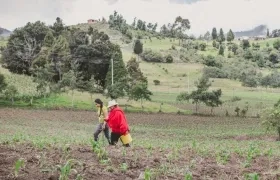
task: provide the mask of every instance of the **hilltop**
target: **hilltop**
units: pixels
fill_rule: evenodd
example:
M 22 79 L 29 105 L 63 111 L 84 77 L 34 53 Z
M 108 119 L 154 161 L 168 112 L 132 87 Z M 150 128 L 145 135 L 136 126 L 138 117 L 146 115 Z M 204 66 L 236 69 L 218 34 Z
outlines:
M 252 37 L 257 36 L 261 36 L 266 35 L 267 31 L 267 26 L 265 25 L 260 25 L 250 30 L 237 32 L 234 32 L 236 38 L 238 38 L 244 36 Z
M 5 37 L 10 35 L 11 33 L 12 32 L 4 28 L 0 27 L 0 36 L 5 36 Z

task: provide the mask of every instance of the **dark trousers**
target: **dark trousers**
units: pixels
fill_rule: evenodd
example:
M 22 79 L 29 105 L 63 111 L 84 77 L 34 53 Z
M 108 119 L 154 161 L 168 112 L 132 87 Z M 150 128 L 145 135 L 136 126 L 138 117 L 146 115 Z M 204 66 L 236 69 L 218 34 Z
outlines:
M 110 144 L 111 144 L 110 141 L 109 132 L 109 128 L 107 124 L 107 122 L 104 129 L 104 130 L 102 129 L 103 123 L 99 123 L 96 128 L 94 134 L 94 140 L 97 141 L 98 141 L 98 137 L 101 132 L 102 132 L 103 130 L 105 136 L 109 143 Z
M 116 145 L 118 141 L 121 136 L 121 134 L 117 133 L 111 132 L 111 145 Z M 130 147 L 130 146 L 129 142 L 128 144 L 124 144 L 125 147 Z

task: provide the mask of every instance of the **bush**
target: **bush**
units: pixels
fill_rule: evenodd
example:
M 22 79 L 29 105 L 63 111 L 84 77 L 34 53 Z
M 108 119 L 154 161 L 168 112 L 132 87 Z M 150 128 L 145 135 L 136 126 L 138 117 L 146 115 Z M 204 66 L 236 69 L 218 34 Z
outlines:
M 215 40 L 212 42 L 212 46 L 216 48 L 217 46 L 217 42 Z
M 244 53 L 244 55 L 243 55 L 245 59 L 252 59 L 253 57 L 252 51 L 249 49 L 247 49 Z
M 220 45 L 218 54 L 224 56 L 224 46 L 222 45 Z
M 231 47 L 231 50 L 234 54 L 235 56 L 237 54 L 238 46 L 237 44 L 233 43 Z
M 153 80 L 155 86 L 156 85 L 160 85 L 160 81 L 158 80 Z
M 280 48 L 280 39 L 276 39 L 278 40 L 274 41 L 273 46 L 275 49 L 279 50 Z
M 166 63 L 173 63 L 173 58 L 170 54 L 166 56 L 165 59 Z
M 140 57 L 144 60 L 148 62 L 164 62 L 164 58 L 163 57 L 159 52 L 155 52 L 150 49 L 146 49 L 141 55 L 140 53 Z
M 233 57 L 233 53 L 231 52 L 228 53 L 228 58 L 232 58 Z
M 227 78 L 227 75 L 223 70 L 216 67 L 205 67 L 203 70 L 203 76 L 205 76 L 211 78 Z
M 203 65 L 204 64 L 207 66 L 217 67 L 221 68 L 222 66 L 221 62 L 217 62 L 219 61 L 214 57 L 215 56 L 209 55 L 204 59 Z
M 269 61 L 273 63 L 274 64 L 278 63 L 279 59 L 278 61 L 278 52 L 274 50 L 270 52 L 269 57 Z
M 129 30 L 127 30 L 126 35 L 131 41 L 133 39 L 133 35 L 131 31 Z
M 177 50 L 176 49 L 175 45 L 172 45 L 171 49 L 173 50 Z
M 206 49 L 206 44 L 207 43 L 203 42 L 199 44 L 199 48 L 201 51 L 205 51 Z

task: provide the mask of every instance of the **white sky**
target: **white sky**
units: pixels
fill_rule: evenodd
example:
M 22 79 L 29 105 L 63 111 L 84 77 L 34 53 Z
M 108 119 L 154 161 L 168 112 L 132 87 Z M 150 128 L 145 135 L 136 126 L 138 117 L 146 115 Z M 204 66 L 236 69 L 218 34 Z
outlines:
M 25 25 L 29 21 L 33 22 L 37 20 L 42 20 L 48 24 L 52 24 L 57 16 L 61 17 L 67 25 L 87 22 L 88 18 L 99 19 L 103 16 L 107 19 L 110 14 L 115 10 L 124 16 L 130 24 L 135 16 L 147 22 L 158 22 L 160 27 L 163 23 L 173 22 L 176 16 L 180 15 L 184 18 L 188 18 L 191 23 L 191 28 L 190 33 L 197 35 L 212 29 L 213 27 L 222 28 L 227 32 L 230 28 L 234 31 L 246 30 L 251 29 L 258 25 L 263 24 L 267 25 L 271 29 L 280 28 L 280 15 L 278 11 L 280 4 L 280 0 L 205 0 L 190 4 L 179 3 L 170 3 L 169 0 L 119 0 L 114 3 L 110 3 L 117 0 L 30 0 L 8 0 L 0 0 L 0 26 L 12 30 L 17 27 Z

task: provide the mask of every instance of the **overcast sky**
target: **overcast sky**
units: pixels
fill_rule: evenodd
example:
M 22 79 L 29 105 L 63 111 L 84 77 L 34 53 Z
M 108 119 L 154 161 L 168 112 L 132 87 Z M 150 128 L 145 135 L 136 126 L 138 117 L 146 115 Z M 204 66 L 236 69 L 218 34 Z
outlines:
M 190 33 L 197 35 L 213 28 L 213 27 L 222 28 L 227 32 L 230 28 L 234 31 L 247 30 L 261 24 L 265 24 L 271 29 L 280 28 L 279 14 L 280 0 L 8 0 L 0 0 L 0 26 L 12 30 L 17 27 L 23 26 L 29 21 L 33 22 L 40 19 L 48 24 L 52 24 L 57 16 L 61 17 L 65 24 L 69 25 L 86 22 L 88 18 L 98 19 L 104 17 L 108 20 L 108 16 L 115 10 L 122 14 L 130 24 L 135 16 L 147 22 L 158 22 L 160 26 L 165 23 L 173 22 L 175 17 L 179 15 L 190 20 L 191 24 L 191 28 Z

